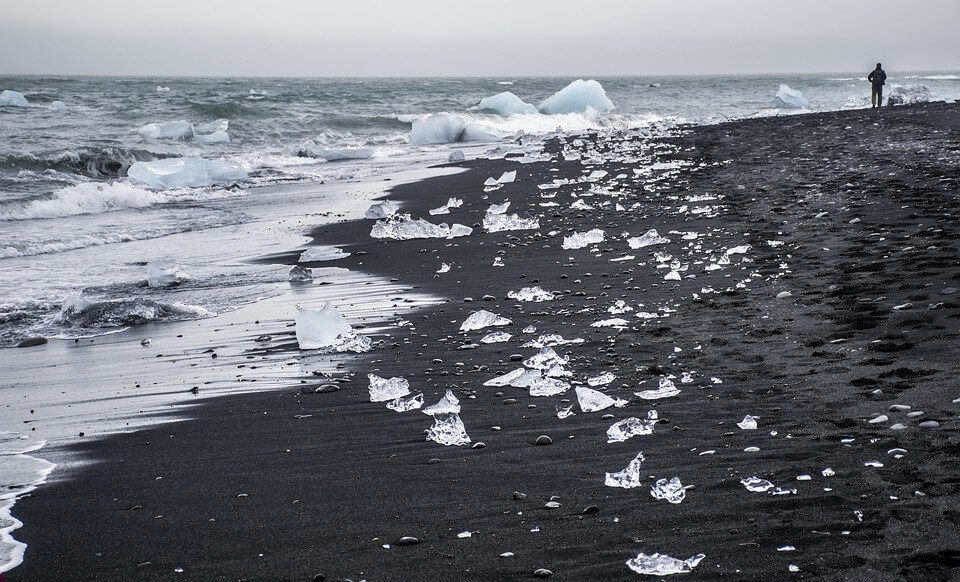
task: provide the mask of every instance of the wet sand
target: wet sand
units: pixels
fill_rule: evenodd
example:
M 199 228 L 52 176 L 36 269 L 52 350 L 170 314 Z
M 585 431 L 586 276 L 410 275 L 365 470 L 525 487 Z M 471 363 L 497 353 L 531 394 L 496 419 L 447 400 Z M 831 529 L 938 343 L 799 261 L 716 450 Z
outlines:
M 29 544 L 23 565 L 3 575 L 5 580 L 372 580 L 468 580 L 533 579 L 540 568 L 563 580 L 636 579 L 624 562 L 638 554 L 707 555 L 685 579 L 953 580 L 960 576 L 956 365 L 960 275 L 956 218 L 960 204 L 960 105 L 932 105 L 761 119 L 685 130 L 681 136 L 649 143 L 628 134 L 551 144 L 555 162 L 522 165 L 503 160 L 469 162 L 465 173 L 400 186 L 389 195 L 415 217 L 479 226 L 490 203 L 512 202 L 508 212 L 540 216 L 540 229 L 487 233 L 449 240 L 379 241 L 368 237 L 372 221 L 327 225 L 313 232 L 318 244 L 344 243 L 351 256 L 336 265 L 386 277 L 450 302 L 412 312 L 372 350 L 332 377 L 306 375 L 287 389 L 210 399 L 192 411 L 194 419 L 78 444 L 74 452 L 93 463 L 17 502 L 14 514 L 26 523 L 14 536 Z M 630 404 L 593 413 L 581 412 L 573 390 L 554 397 L 532 397 L 519 388 L 482 386 L 538 351 L 520 344 L 548 332 L 586 341 L 558 347 L 576 384 L 608 371 L 617 378 L 601 390 Z M 423 439 L 432 419 L 416 411 L 397 413 L 369 401 L 366 373 L 405 377 L 430 405 L 450 389 L 458 396 L 472 445 L 448 448 Z M 478 344 L 490 329 L 459 333 L 460 324 L 479 308 L 513 319 L 509 343 Z M 645 416 L 654 408 L 660 417 L 653 434 L 607 444 L 606 431 L 618 419 Z M 604 473 L 622 470 L 642 450 L 644 484 L 631 490 L 604 486 Z M 680 505 L 653 499 L 649 486 L 675 476 L 690 488 Z M 277 319 L 268 345 L 239 344 L 235 350 L 292 350 L 292 328 Z M 603 228 L 607 240 L 581 249 L 562 249 L 564 235 Z M 506 298 L 509 292 L 536 285 L 558 294 L 554 301 L 530 304 Z M 633 392 L 655 388 L 660 377 L 671 377 L 681 393 L 661 400 L 641 400 Z M 626 242 L 653 227 L 671 242 L 633 250 Z M 753 476 L 770 481 L 783 494 L 749 492 L 740 481 Z M 517 180 L 485 195 L 483 181 L 516 168 Z M 443 217 L 426 214 L 453 195 L 466 203 Z M 576 180 L 598 169 L 592 180 L 540 190 L 554 179 Z M 615 316 L 628 320 L 621 329 L 591 325 Z M 555 406 L 573 403 L 575 415 L 559 420 Z M 758 417 L 756 431 L 736 426 L 747 414 Z M 310 387 L 339 381 L 337 392 L 313 393 Z M 620 314 L 607 311 L 619 299 L 634 310 Z M 407 535 L 420 543 L 397 545 Z

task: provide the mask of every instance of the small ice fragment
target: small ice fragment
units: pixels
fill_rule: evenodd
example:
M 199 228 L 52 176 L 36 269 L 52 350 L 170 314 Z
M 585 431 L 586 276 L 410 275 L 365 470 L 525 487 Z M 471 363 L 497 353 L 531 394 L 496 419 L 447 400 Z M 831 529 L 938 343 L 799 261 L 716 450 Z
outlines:
M 822 470 L 821 473 L 824 477 L 830 477 L 836 475 L 835 471 L 832 468 L 828 467 Z
M 449 214 L 449 208 L 446 206 L 442 206 L 437 208 L 431 209 L 429 210 L 429 214 L 433 216 L 436 215 L 440 215 Z
M 612 473 L 606 473 L 605 482 L 606 486 L 630 489 L 642 485 L 642 479 L 640 475 L 640 469 L 645 457 L 643 452 L 639 452 L 623 471 Z
M 355 331 L 351 331 L 347 333 L 338 335 L 334 342 L 329 346 L 329 350 L 336 353 L 345 353 L 349 352 L 356 353 L 363 353 L 372 350 L 372 343 L 370 339 L 363 335 Z
M 370 398 L 371 402 L 380 402 L 397 399 L 406 396 L 410 393 L 408 381 L 401 377 L 395 377 L 386 379 L 371 373 L 368 374 Z
M 669 243 L 670 239 L 660 236 L 656 229 L 650 229 L 643 235 L 639 237 L 634 237 L 627 240 L 628 244 L 631 249 L 637 249 L 659 244 Z
M 483 386 L 492 386 L 497 387 L 510 385 L 511 386 L 521 388 L 527 388 L 535 382 L 543 377 L 542 372 L 535 370 L 528 370 L 523 368 L 519 368 L 505 374 L 494 378 L 485 382 Z
M 563 419 L 575 415 L 573 408 L 573 403 L 565 405 L 563 404 L 558 404 L 556 407 L 557 415 L 558 419 Z
M 758 426 L 757 422 L 758 418 L 750 415 L 746 415 L 742 421 L 737 423 L 737 426 L 743 430 L 757 430 Z
M 661 377 L 659 380 L 659 387 L 655 390 L 646 390 L 638 392 L 635 392 L 635 395 L 642 399 L 649 400 L 660 399 L 678 395 L 680 391 L 671 380 L 665 377 Z
M 506 332 L 492 332 L 480 339 L 480 342 L 485 344 L 494 343 L 500 343 L 509 341 L 511 339 L 512 335 Z
M 500 326 L 509 325 L 513 322 L 511 320 L 497 315 L 491 312 L 484 310 L 479 310 L 470 314 L 460 327 L 461 332 L 471 331 L 491 326 Z
M 169 259 L 163 259 L 149 262 L 147 266 L 147 282 L 149 287 L 166 287 L 173 286 L 190 279 L 182 270 L 180 266 L 175 260 Z
M 457 534 L 457 537 L 461 539 L 468 538 L 472 537 L 472 532 L 468 531 L 464 531 Z
M 526 327 L 521 331 L 524 333 L 529 334 L 536 333 L 537 329 L 536 326 L 531 325 Z M 543 346 L 539 346 L 537 347 L 541 347 Z
M 461 207 L 464 203 L 462 199 L 454 197 L 450 197 L 446 205 L 449 208 L 457 208 Z
M 682 278 L 678 271 L 672 270 L 664 276 L 664 280 L 669 281 L 680 281 Z
M 436 271 L 436 273 L 441 274 L 449 272 L 451 268 L 451 265 L 447 263 L 442 263 L 440 268 Z
M 725 251 L 725 255 L 729 256 L 737 254 L 744 254 L 748 252 L 752 247 L 748 244 L 749 245 L 742 245 L 730 248 Z
M 537 302 L 552 301 L 554 298 L 554 293 L 545 290 L 538 286 L 526 287 L 522 288 L 518 291 L 510 291 L 507 296 L 510 299 L 515 299 L 522 302 Z
M 349 257 L 351 253 L 343 251 L 341 248 L 333 246 L 318 246 L 311 247 L 302 252 L 298 260 L 299 263 L 317 261 L 331 261 Z
M 608 438 L 607 443 L 623 442 L 634 436 L 647 435 L 654 433 L 654 427 L 658 420 L 658 414 L 656 410 L 650 410 L 647 415 L 647 420 L 642 420 L 635 417 L 630 417 L 616 422 L 609 427 L 606 433 Z
M 880 468 L 884 466 L 885 465 L 881 462 L 877 461 L 867 461 L 863 464 L 868 467 Z
M 395 214 L 387 218 L 376 222 L 371 229 L 370 237 L 380 239 L 388 239 L 405 240 L 431 238 L 448 238 L 451 234 L 451 228 L 444 223 L 439 225 L 431 223 L 422 219 L 412 219 L 409 214 Z
M 426 440 L 433 441 L 445 446 L 460 446 L 471 442 L 471 438 L 467 435 L 464 424 L 457 413 L 439 413 L 433 415 L 434 423 L 432 427 L 426 430 Z
M 506 171 L 502 173 L 500 177 L 496 179 L 496 183 L 502 184 L 511 183 L 515 181 L 517 173 L 517 170 L 511 171 Z
M 633 308 L 628 305 L 625 301 L 621 300 L 617 300 L 614 304 L 608 307 L 607 311 L 613 315 L 617 315 L 633 311 Z
M 757 452 L 761 450 L 759 447 L 753 446 L 748 447 L 744 448 L 744 452 L 752 453 Z
M 504 267 L 505 265 L 501 257 L 497 256 L 494 260 L 492 266 L 497 267 Z
M 797 475 L 796 479 L 799 481 L 808 481 L 812 480 L 812 476 L 808 474 L 799 474 L 801 475 Z
M 541 370 L 547 370 L 557 365 L 561 366 L 566 365 L 569 361 L 569 357 L 563 357 L 556 353 L 552 347 L 547 346 L 540 349 L 538 353 L 523 361 L 524 366 L 534 369 Z
M 484 216 L 483 223 L 483 227 L 489 232 L 497 232 L 513 230 L 528 230 L 540 228 L 539 219 L 535 217 L 529 218 L 522 218 L 515 214 L 508 215 L 504 214 L 493 214 L 489 213 Z
M 585 233 L 580 233 L 576 232 L 572 235 L 564 238 L 562 248 L 567 250 L 578 249 L 588 246 L 592 244 L 597 244 L 603 242 L 605 238 L 605 232 L 600 229 L 593 229 Z
M 587 387 L 579 386 L 576 390 L 579 405 L 583 412 L 596 412 L 613 406 L 620 407 L 626 405 L 628 401 L 621 399 L 615 399 L 605 394 Z
M 594 210 L 595 208 L 589 204 L 585 202 L 582 198 L 579 198 L 570 205 L 569 210 Z
M 487 214 L 494 214 L 498 215 L 506 213 L 511 203 L 508 201 L 500 204 L 491 204 L 487 210 Z
M 801 571 L 801 569 L 797 566 L 791 563 L 788 567 L 788 571 L 792 573 L 796 573 Z
M 702 553 L 685 560 L 680 560 L 664 554 L 655 553 L 651 555 L 647 555 L 641 552 L 635 557 L 625 562 L 629 568 L 636 573 L 646 575 L 664 576 L 668 575 L 691 572 L 706 556 Z
M 616 377 L 615 375 L 609 372 L 602 373 L 603 374 L 587 379 L 587 384 L 592 387 L 606 385 L 612 382 Z
M 552 396 L 563 393 L 570 388 L 569 384 L 563 381 L 554 378 L 542 377 L 533 381 L 529 386 L 529 394 L 533 397 L 545 397 Z
M 305 309 L 298 305 L 296 306 L 295 327 L 296 336 L 300 349 L 315 349 L 332 346 L 339 335 L 349 333 L 353 330 L 346 320 L 336 309 L 332 303 L 324 302 L 319 309 Z
M 659 500 L 665 500 L 672 504 L 678 504 L 682 502 L 685 497 L 686 491 L 678 477 L 674 477 L 669 480 L 665 479 L 659 479 L 651 488 L 651 496 Z
M 777 550 L 779 552 L 796 551 L 795 547 L 791 545 L 783 545 L 785 546 L 778 547 Z
M 531 340 L 524 343 L 521 347 L 527 348 L 525 347 L 541 348 L 548 345 L 553 346 L 572 344 L 579 344 L 585 341 L 581 338 L 576 338 L 568 341 L 558 334 L 546 334 L 540 336 L 535 340 Z M 524 329 L 524 333 L 535 333 L 537 329 L 533 326 Z
M 774 106 L 778 108 L 802 109 L 809 107 L 810 104 L 801 91 L 792 89 L 787 84 L 781 84 L 776 94 L 774 101 Z
M 609 319 L 598 321 L 591 324 L 591 327 L 612 327 L 616 328 L 621 329 L 628 327 L 628 321 L 622 318 L 613 318 Z
M 288 275 L 288 281 L 293 282 L 305 282 L 313 280 L 312 270 L 295 264 L 291 269 Z
M 451 239 L 471 235 L 474 229 L 461 224 L 455 223 L 450 228 L 450 233 L 446 238 Z
M 459 401 L 449 388 L 446 392 L 444 397 L 437 403 L 422 409 L 423 413 L 428 415 L 449 414 L 455 414 L 460 412 L 460 406 Z
M 760 493 L 761 492 L 767 492 L 775 487 L 773 483 L 767 480 L 754 476 L 746 478 L 740 480 L 741 483 L 748 491 Z
M 418 393 L 416 394 L 404 397 L 399 397 L 389 402 L 386 406 L 389 409 L 398 412 L 404 412 L 419 409 L 424 405 L 424 398 L 422 393 Z

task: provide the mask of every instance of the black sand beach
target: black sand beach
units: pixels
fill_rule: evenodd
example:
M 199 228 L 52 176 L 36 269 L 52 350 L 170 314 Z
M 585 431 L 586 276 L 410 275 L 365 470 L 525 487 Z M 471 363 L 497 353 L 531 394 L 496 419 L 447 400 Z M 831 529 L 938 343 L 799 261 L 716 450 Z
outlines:
M 550 571 L 556 580 L 627 580 L 641 578 L 624 564 L 639 553 L 705 557 L 683 580 L 960 580 L 960 445 L 956 415 L 960 270 L 957 216 L 960 211 L 960 104 L 929 105 L 769 118 L 687 129 L 674 138 L 648 142 L 627 134 L 554 142 L 549 151 L 580 151 L 581 159 L 520 165 L 507 160 L 467 162 L 466 172 L 401 186 L 389 194 L 415 217 L 479 225 L 489 204 L 510 200 L 509 213 L 540 215 L 540 229 L 486 233 L 448 240 L 379 241 L 369 237 L 372 221 L 339 223 L 314 232 L 318 244 L 348 243 L 341 266 L 398 279 L 450 302 L 415 312 L 374 351 L 356 358 L 336 379 L 310 377 L 286 390 L 208 400 L 195 410 L 195 419 L 79 444 L 75 452 L 92 463 L 18 501 L 13 513 L 26 524 L 13 535 L 29 544 L 23 565 L 3 575 L 6 582 L 55 580 L 524 580 Z M 586 341 L 557 347 L 577 383 L 607 371 L 617 376 L 603 391 L 630 404 L 593 413 L 580 412 L 574 392 L 538 399 L 517 388 L 482 386 L 538 351 L 519 344 L 551 332 Z M 431 405 L 450 388 L 459 399 L 472 446 L 446 447 L 423 439 L 432 419 L 416 411 L 399 414 L 369 401 L 366 374 L 406 377 Z M 605 432 L 616 420 L 658 411 L 655 433 L 608 445 Z M 622 470 L 642 450 L 644 485 L 633 490 L 604 486 L 604 473 Z M 459 333 L 461 322 L 481 308 L 514 320 L 511 326 Z M 680 505 L 652 498 L 649 485 L 674 476 L 691 487 Z M 564 251 L 562 237 L 595 228 L 606 231 L 605 242 Z M 640 400 L 633 392 L 654 389 L 661 376 L 672 376 L 681 393 L 661 400 Z M 506 298 L 509 292 L 533 286 L 560 293 L 553 302 L 527 303 Z M 263 329 L 275 339 L 265 349 L 290 357 L 292 328 Z M 671 242 L 632 251 L 625 241 L 654 228 Z M 740 481 L 753 476 L 768 480 L 784 494 L 749 492 Z M 484 195 L 483 181 L 517 169 L 517 181 Z M 596 170 L 607 175 L 545 191 L 536 187 L 558 178 L 577 179 Z M 451 196 L 465 201 L 447 217 L 427 215 Z M 493 329 L 514 334 L 508 343 L 478 344 Z M 304 394 L 302 388 L 339 380 L 340 391 Z M 594 209 L 569 209 L 572 201 L 596 186 L 609 191 L 579 198 Z M 629 320 L 624 329 L 590 325 L 613 316 Z M 607 309 L 621 299 L 635 310 L 615 316 Z M 573 403 L 575 415 L 559 420 L 556 404 Z M 748 414 L 759 418 L 757 431 L 736 426 Z M 672 254 L 659 269 L 654 253 Z M 680 280 L 665 280 L 673 262 Z M 397 545 L 407 535 L 420 543 Z M 544 434 L 553 444 L 534 444 Z

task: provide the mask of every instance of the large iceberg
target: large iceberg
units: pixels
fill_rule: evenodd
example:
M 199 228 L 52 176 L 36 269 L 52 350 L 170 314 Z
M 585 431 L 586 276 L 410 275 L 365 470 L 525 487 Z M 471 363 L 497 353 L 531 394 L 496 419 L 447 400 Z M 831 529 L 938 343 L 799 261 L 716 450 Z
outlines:
M 0 106 L 7 106 L 28 107 L 29 103 L 23 94 L 19 92 L 11 90 L 4 90 L 0 95 Z
M 781 84 L 776 94 L 774 101 L 775 107 L 782 108 L 803 109 L 809 107 L 809 102 L 799 90 L 791 89 L 787 84 Z
M 503 92 L 492 96 L 481 99 L 477 108 L 494 111 L 499 114 L 505 116 L 509 116 L 519 114 L 537 114 L 539 110 L 533 105 L 527 103 L 511 92 Z
M 137 132 L 142 137 L 146 139 L 160 139 L 183 140 L 194 138 L 194 125 L 185 120 L 179 120 L 177 121 L 162 123 L 150 123 L 141 127 Z
M 300 349 L 315 349 L 333 346 L 339 336 L 348 334 L 352 332 L 352 328 L 346 320 L 336 309 L 332 303 L 324 302 L 319 309 L 306 309 L 296 305 L 295 332 Z
M 933 94 L 928 86 L 921 84 L 913 84 L 909 85 L 895 85 L 890 92 L 887 102 L 888 106 L 899 105 L 905 105 L 930 102 L 933 98 Z
M 603 113 L 612 111 L 615 107 L 611 100 L 609 99 L 600 83 L 592 79 L 585 81 L 580 79 L 570 83 L 567 87 L 555 93 L 540 104 L 538 108 L 540 112 L 551 115 L 555 114 L 582 113 L 590 109 Z
M 130 178 L 151 188 L 160 189 L 212 186 L 216 184 L 232 183 L 246 180 L 248 175 L 240 164 L 224 160 L 209 160 L 198 158 L 169 158 L 146 162 L 137 162 L 130 166 L 127 173 Z

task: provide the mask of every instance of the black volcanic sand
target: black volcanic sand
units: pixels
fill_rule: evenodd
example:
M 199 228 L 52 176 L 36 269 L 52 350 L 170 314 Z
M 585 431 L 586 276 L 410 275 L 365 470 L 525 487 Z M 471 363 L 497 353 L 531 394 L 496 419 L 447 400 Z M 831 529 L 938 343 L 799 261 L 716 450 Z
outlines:
M 487 233 L 449 240 L 380 241 L 367 236 L 372 222 L 333 224 L 314 233 L 318 243 L 341 243 L 354 255 L 336 264 L 416 285 L 450 301 L 418 312 L 350 367 L 357 375 L 337 392 L 303 395 L 299 389 L 211 400 L 197 410 L 197 419 L 78 445 L 80 455 L 96 462 L 18 502 L 14 513 L 27 524 L 14 535 L 29 544 L 24 565 L 6 574 L 6 580 L 524 580 L 546 567 L 557 580 L 637 579 L 624 562 L 642 552 L 687 558 L 703 552 L 707 557 L 683 580 L 960 580 L 960 443 L 957 430 L 960 294 L 957 217 L 960 212 L 960 105 L 932 105 L 760 119 L 685 130 L 673 138 L 650 141 L 628 133 L 552 142 L 553 163 L 469 162 L 465 173 L 398 187 L 389 195 L 417 218 L 479 225 L 489 204 L 510 200 L 509 212 L 540 216 L 540 229 Z M 587 341 L 559 347 L 577 384 L 609 370 L 618 377 L 605 392 L 631 401 L 626 407 L 558 419 L 556 407 L 575 393 L 536 399 L 520 389 L 484 387 L 483 382 L 521 365 L 510 357 L 537 353 L 520 344 L 547 332 Z M 431 419 L 417 411 L 397 413 L 369 400 L 365 375 L 404 376 L 432 404 L 449 388 L 460 398 L 466 428 L 476 446 L 446 447 L 423 440 Z M 513 319 L 511 342 L 462 349 L 494 329 L 458 333 L 468 313 L 482 308 Z M 661 418 L 653 434 L 608 445 L 604 431 L 616 420 L 654 409 Z M 629 490 L 604 486 L 604 473 L 622 470 L 642 450 L 644 486 Z M 679 506 L 652 498 L 649 485 L 675 476 L 691 487 Z M 680 395 L 656 401 L 639 400 L 632 392 L 654 388 L 663 375 L 673 375 Z M 603 228 L 606 241 L 577 250 L 561 249 L 563 235 Z M 552 302 L 520 303 L 506 294 L 534 284 L 560 295 Z M 623 235 L 639 236 L 652 227 L 672 241 L 631 251 Z M 751 493 L 739 481 L 752 475 L 769 480 L 787 494 Z M 681 281 L 665 280 L 654 253 L 667 253 L 680 262 Z M 603 169 L 605 177 L 540 191 L 538 185 Z M 482 181 L 514 168 L 519 179 L 485 195 Z M 453 195 L 466 202 L 445 217 L 426 214 Z M 704 268 L 741 244 L 751 248 L 715 271 Z M 571 210 L 572 195 L 605 188 L 584 199 L 594 210 Z M 630 320 L 625 330 L 590 325 L 613 316 Z M 620 298 L 635 310 L 618 316 L 606 310 Z M 746 413 L 759 417 L 759 430 L 737 428 Z M 419 538 L 417 545 L 396 545 L 403 535 Z M 656 319 L 637 319 L 636 311 L 659 312 Z M 541 434 L 553 439 L 548 447 L 533 444 Z M 453 265 L 449 273 L 435 274 L 443 261 Z

